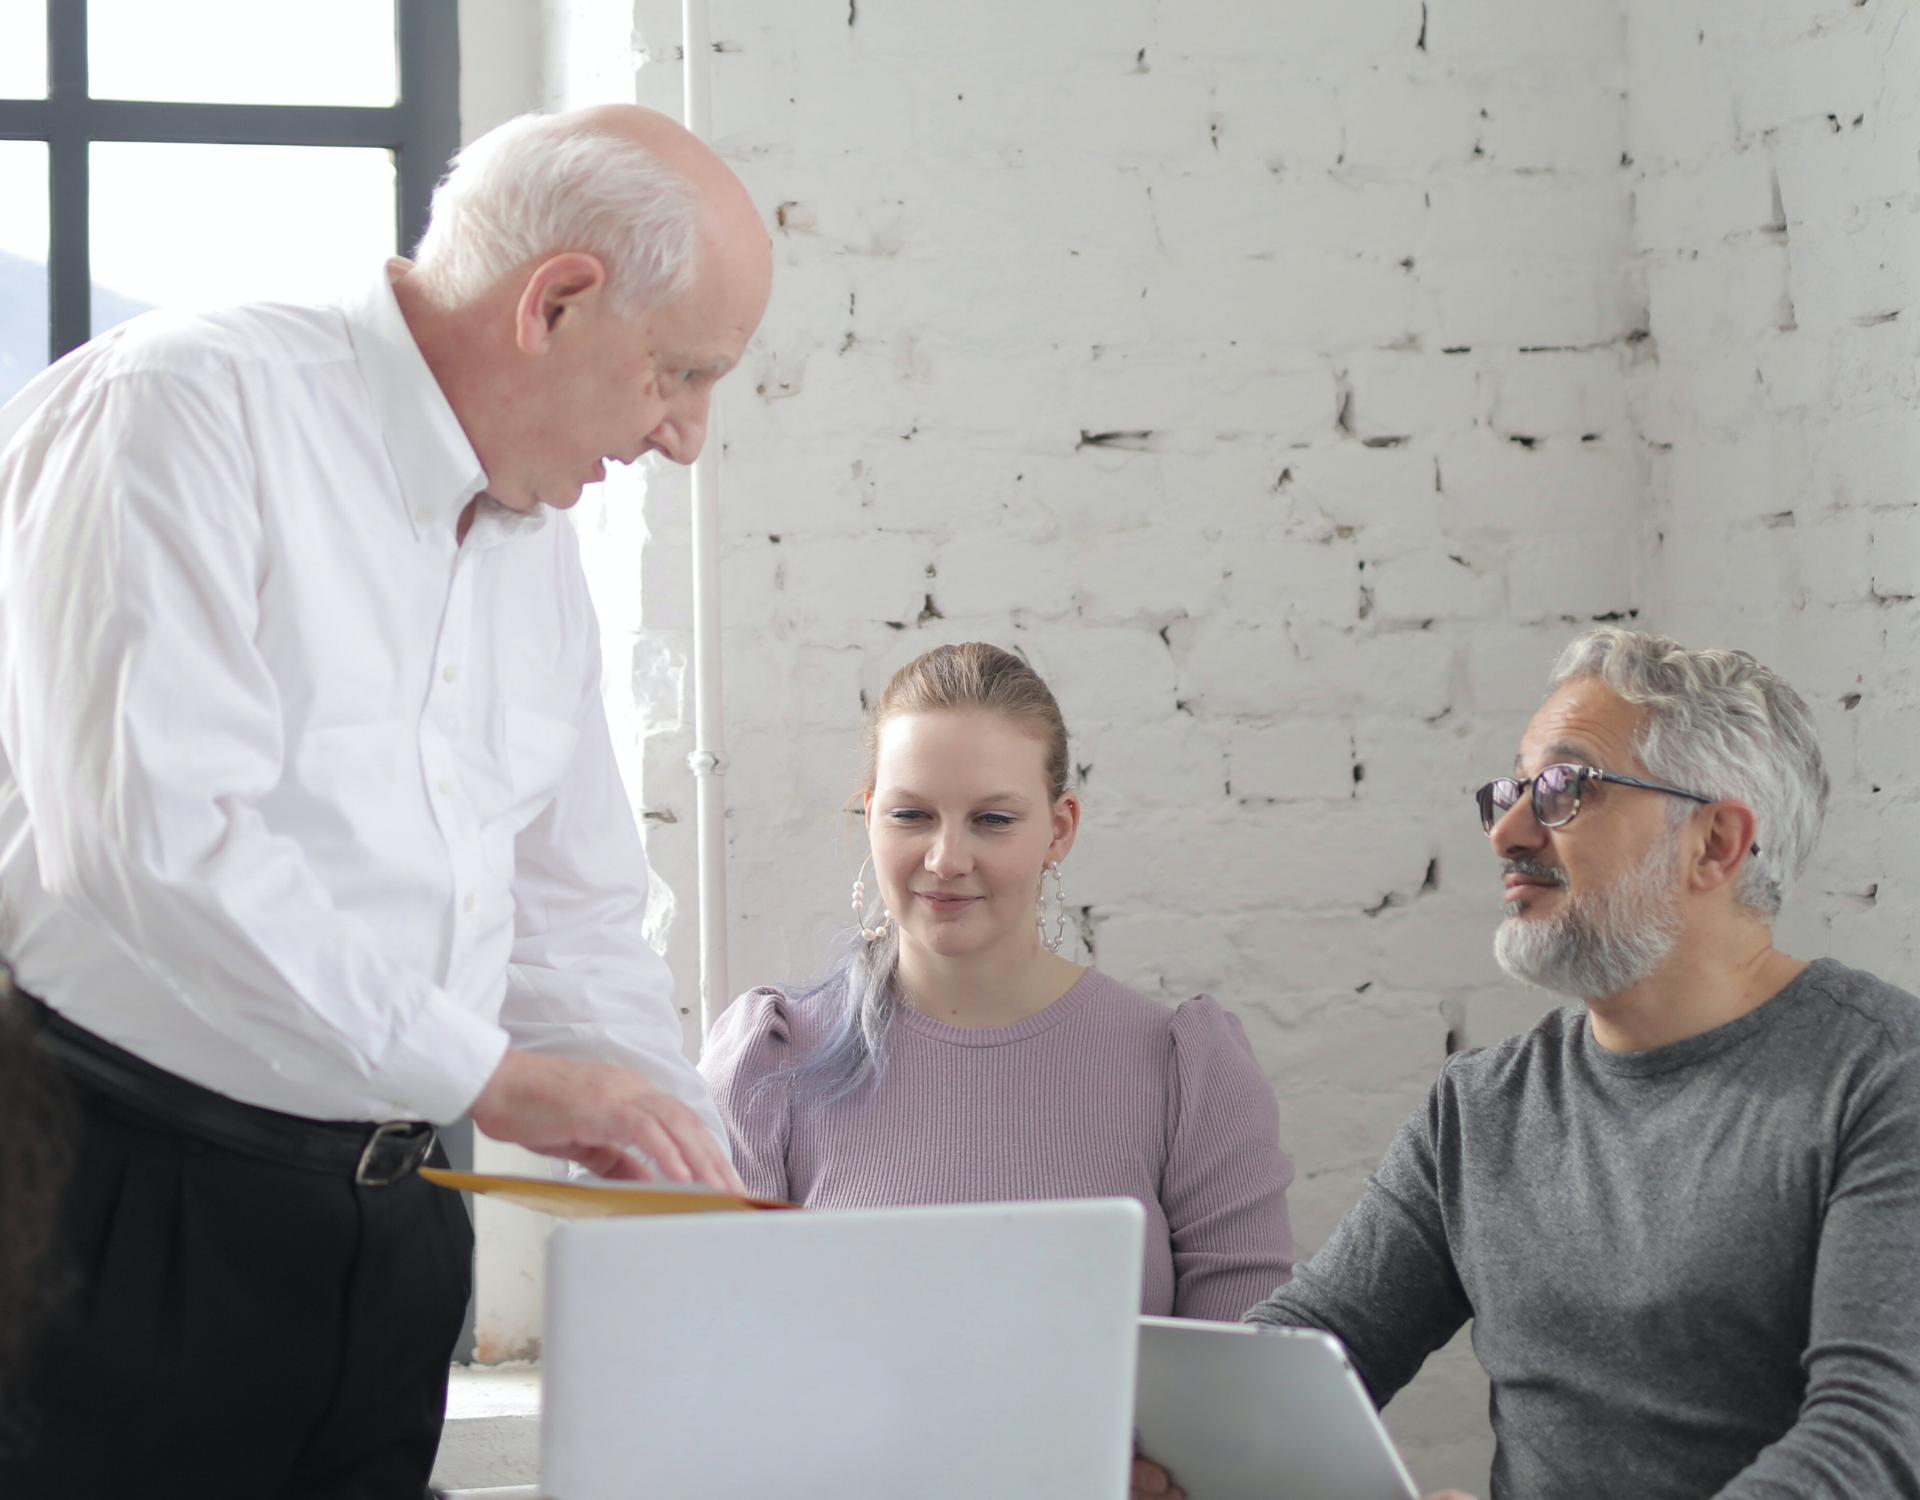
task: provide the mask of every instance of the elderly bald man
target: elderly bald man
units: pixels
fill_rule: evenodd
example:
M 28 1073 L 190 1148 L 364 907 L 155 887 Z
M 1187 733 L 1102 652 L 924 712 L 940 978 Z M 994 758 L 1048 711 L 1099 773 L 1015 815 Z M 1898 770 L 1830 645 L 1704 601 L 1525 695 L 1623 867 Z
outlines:
M 598 634 L 566 508 L 613 463 L 655 452 L 685 464 L 701 450 L 712 388 L 739 360 L 768 299 L 771 248 L 747 193 L 717 157 L 664 116 L 630 107 L 511 122 L 468 147 L 439 191 L 416 264 L 397 259 L 349 305 L 150 315 L 106 334 L 44 372 L 0 414 L 0 942 L 82 1107 L 84 1129 L 55 1257 L 72 1292 L 30 1370 L 31 1440 L 0 1464 L 7 1497 L 421 1496 L 429 1476 L 468 1285 L 471 1233 L 459 1202 L 413 1175 L 435 1149 L 432 1125 L 469 1113 L 486 1134 L 608 1173 L 736 1185 L 705 1085 L 682 1057 L 668 974 L 641 934 L 648 873 L 601 709 Z

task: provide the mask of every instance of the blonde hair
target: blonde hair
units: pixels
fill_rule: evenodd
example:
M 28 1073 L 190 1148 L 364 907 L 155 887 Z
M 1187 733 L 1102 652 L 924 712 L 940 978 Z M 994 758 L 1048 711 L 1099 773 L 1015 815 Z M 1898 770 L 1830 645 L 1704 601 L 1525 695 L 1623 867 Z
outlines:
M 898 717 L 935 712 L 989 712 L 1007 716 L 1042 743 L 1051 798 L 1056 801 L 1069 790 L 1070 768 L 1067 730 L 1055 698 L 1041 677 L 1020 656 L 989 644 L 972 642 L 937 647 L 893 673 L 868 719 L 866 739 L 867 769 L 863 792 L 871 793 L 875 783 L 879 737 L 886 723 Z

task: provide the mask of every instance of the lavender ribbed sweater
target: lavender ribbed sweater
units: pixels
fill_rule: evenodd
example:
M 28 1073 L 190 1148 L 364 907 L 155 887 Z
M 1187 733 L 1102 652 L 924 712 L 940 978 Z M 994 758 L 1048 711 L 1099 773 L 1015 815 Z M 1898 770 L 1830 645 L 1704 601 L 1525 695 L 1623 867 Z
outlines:
M 714 1027 L 702 1065 L 732 1137 L 736 1165 L 750 1191 L 822 1209 L 1096 1196 L 1133 1196 L 1147 1209 L 1143 1313 L 1234 1320 L 1291 1275 L 1293 1248 L 1285 1195 L 1293 1167 L 1279 1147 L 1277 1105 L 1238 1020 L 1205 995 L 1169 1009 L 1090 969 L 1046 1010 L 1011 1027 L 956 1028 L 904 1007 L 895 1015 L 885 1078 L 825 1107 L 805 1105 L 778 1074 L 811 1046 L 821 1030 L 820 1000 L 796 1003 L 776 989 L 756 989 L 737 1000 Z

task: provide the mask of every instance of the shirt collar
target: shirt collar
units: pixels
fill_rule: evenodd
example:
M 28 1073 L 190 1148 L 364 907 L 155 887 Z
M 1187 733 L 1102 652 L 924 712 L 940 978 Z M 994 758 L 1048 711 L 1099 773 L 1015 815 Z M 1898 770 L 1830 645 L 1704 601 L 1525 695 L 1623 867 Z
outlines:
M 465 504 L 484 489 L 487 479 L 478 457 L 413 338 L 394 294 L 390 270 L 397 263 L 389 261 L 363 292 L 342 307 L 353 350 L 377 413 L 385 446 L 399 480 L 403 502 L 416 535 L 423 536 L 440 526 L 452 528 Z

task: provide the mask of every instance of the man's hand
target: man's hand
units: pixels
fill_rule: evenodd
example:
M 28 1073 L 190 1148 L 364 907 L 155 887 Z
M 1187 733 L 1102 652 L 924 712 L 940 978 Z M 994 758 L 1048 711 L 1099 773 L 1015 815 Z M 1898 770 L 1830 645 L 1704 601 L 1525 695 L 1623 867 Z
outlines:
M 673 1182 L 698 1181 L 732 1193 L 746 1191 L 720 1146 L 692 1109 L 633 1070 L 612 1065 L 551 1057 L 510 1048 L 468 1111 L 485 1135 L 546 1155 L 570 1159 L 607 1178 L 645 1179 L 651 1174 L 625 1147 L 636 1146 Z
M 1139 1456 L 1136 1451 L 1132 1472 L 1131 1500 L 1184 1500 L 1184 1492 L 1174 1485 L 1168 1472 L 1152 1461 Z M 1427 1496 L 1424 1500 L 1475 1500 L 1472 1496 L 1457 1490 L 1448 1490 Z
M 1184 1492 L 1174 1485 L 1167 1471 L 1152 1461 L 1139 1456 L 1136 1451 L 1132 1469 L 1131 1500 L 1184 1500 Z

